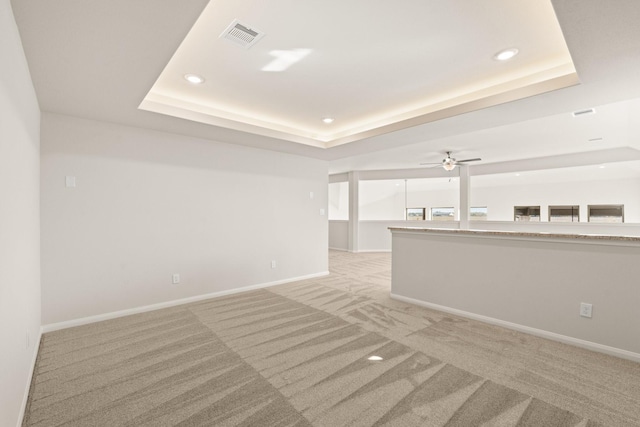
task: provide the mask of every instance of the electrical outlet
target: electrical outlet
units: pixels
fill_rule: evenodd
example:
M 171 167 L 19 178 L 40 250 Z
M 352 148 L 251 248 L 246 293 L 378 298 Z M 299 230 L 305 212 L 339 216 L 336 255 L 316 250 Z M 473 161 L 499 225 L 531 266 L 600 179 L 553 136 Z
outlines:
M 586 303 L 581 303 L 580 306 L 580 316 L 588 318 L 592 318 L 592 304 Z
M 174 273 L 172 276 L 172 284 L 180 284 L 180 274 L 178 273 Z
M 314 192 L 310 192 L 309 194 L 309 198 L 312 199 L 314 199 Z
M 320 210 L 320 215 L 323 216 L 325 215 L 325 210 L 326 209 L 322 208 Z
M 276 268 L 277 264 L 275 260 L 272 260 L 271 263 L 271 268 L 274 269 Z

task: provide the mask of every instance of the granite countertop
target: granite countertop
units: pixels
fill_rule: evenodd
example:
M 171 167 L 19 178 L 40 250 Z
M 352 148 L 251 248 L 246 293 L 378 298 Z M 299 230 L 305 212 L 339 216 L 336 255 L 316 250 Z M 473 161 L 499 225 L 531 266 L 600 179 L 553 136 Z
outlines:
M 460 235 L 493 236 L 500 237 L 512 237 L 543 238 L 566 239 L 594 241 L 612 241 L 635 242 L 640 242 L 640 237 L 634 236 L 620 236 L 592 234 L 574 234 L 542 232 L 529 232 L 509 231 L 487 230 L 475 230 L 457 229 L 435 228 L 409 227 L 388 227 L 392 232 L 397 231 L 407 232 L 447 234 Z

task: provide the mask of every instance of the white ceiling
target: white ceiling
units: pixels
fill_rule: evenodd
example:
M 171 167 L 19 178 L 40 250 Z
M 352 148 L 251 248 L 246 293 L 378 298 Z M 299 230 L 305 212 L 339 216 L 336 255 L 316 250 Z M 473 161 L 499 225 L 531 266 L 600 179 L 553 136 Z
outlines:
M 424 122 L 577 83 L 573 64 L 549 0 L 494 0 L 487 2 L 471 2 L 464 0 L 406 2 L 402 7 L 384 0 L 354 0 L 333 5 L 306 1 L 282 0 L 265 5 L 259 0 L 210 1 L 142 103 L 142 109 L 325 148 L 346 143 Z M 237 18 L 248 27 L 264 32 L 265 36 L 248 49 L 220 37 Z M 502 62 L 492 59 L 497 52 L 516 46 L 521 53 L 511 60 Z M 277 58 L 281 61 L 293 55 L 302 59 L 276 71 L 264 71 Z M 194 73 L 206 79 L 203 84 L 190 84 L 183 77 Z M 330 124 L 322 123 L 322 117 L 332 117 L 336 120 Z
M 483 164 L 622 147 L 639 148 L 640 49 L 640 3 L 636 0 L 615 0 L 615 7 L 601 0 L 552 0 L 554 11 L 581 84 L 496 105 L 477 103 L 478 111 L 461 110 L 436 121 L 434 116 L 404 123 L 399 127 L 386 127 L 380 132 L 361 134 L 329 149 L 314 145 L 312 138 L 246 128 L 207 124 L 137 109 L 163 72 L 171 69 L 183 43 L 208 3 L 204 0 L 108 0 L 12 0 L 13 5 L 41 110 L 303 155 L 330 161 L 330 172 L 369 169 L 410 168 L 421 162 L 441 160 L 443 151 L 453 150 L 456 158 L 483 157 Z M 234 80 L 224 99 L 239 93 L 237 110 L 248 116 L 270 113 L 268 119 L 320 134 L 324 127 L 317 120 L 326 115 L 336 116 L 335 129 L 319 138 L 323 143 L 355 125 L 345 123 L 373 123 L 371 119 L 425 104 L 428 96 L 451 96 L 451 91 L 503 77 L 492 75 L 491 66 L 512 67 L 535 58 L 527 56 L 565 48 L 558 40 L 558 24 L 528 28 L 541 14 L 548 17 L 548 4 L 544 0 L 430 1 L 410 1 L 399 11 L 388 2 L 347 2 L 277 2 L 212 1 L 213 18 L 228 25 L 233 17 L 248 21 L 268 34 L 248 51 L 217 39 L 218 29 L 204 35 L 217 37 L 209 43 L 210 52 L 226 51 L 237 61 L 254 53 L 308 46 L 313 52 L 283 73 L 250 72 L 245 78 L 259 78 L 246 92 L 241 80 Z M 497 63 L 490 58 L 497 50 L 520 43 L 521 54 L 508 64 Z M 191 66 L 214 66 L 225 74 L 235 70 L 228 63 L 206 56 Z M 576 119 L 569 112 L 595 106 L 598 114 Z M 354 52 L 353 32 L 372 42 Z M 437 49 L 460 45 L 465 53 L 459 57 Z M 343 49 L 339 49 L 341 28 L 349 28 Z M 314 37 L 324 26 L 336 37 Z M 253 94 L 261 100 L 255 110 L 247 106 Z M 412 68 L 399 70 L 399 62 L 416 61 Z M 604 139 L 593 144 L 584 140 L 598 136 Z M 177 68 L 175 73 L 204 71 Z M 433 33 L 438 43 L 424 42 Z M 417 81 L 422 76 L 434 76 L 433 80 Z M 216 76 L 206 75 L 207 82 L 216 81 Z M 265 84 L 265 79 L 277 80 L 277 84 Z M 254 68 L 263 62 L 251 59 Z M 438 61 L 429 63 L 431 53 Z
M 418 168 L 422 162 L 437 162 L 445 158 L 444 151 L 451 150 L 453 158 L 462 159 L 481 157 L 483 161 L 470 165 L 504 162 L 520 159 L 526 159 L 596 151 L 612 150 L 619 147 L 640 148 L 640 99 L 627 100 L 595 107 L 595 114 L 575 117 L 570 113 L 562 113 L 519 122 L 436 139 L 426 142 L 410 145 L 334 160 L 331 165 L 332 172 L 336 173 L 353 170 L 369 170 Z M 620 159 L 623 160 L 629 154 L 620 150 Z
M 522 171 L 474 176 L 470 179 L 472 188 L 521 186 L 547 184 L 552 186 L 571 182 L 590 182 L 615 181 L 617 186 L 620 180 L 638 180 L 640 176 L 640 160 L 634 160 L 612 163 L 605 163 L 597 165 L 580 166 L 557 169 Z M 459 178 L 453 175 L 452 177 L 428 178 L 416 178 L 407 180 L 407 190 L 411 192 L 434 191 L 459 191 Z M 360 191 L 368 189 L 367 198 L 377 197 L 381 199 L 387 197 L 389 193 L 405 193 L 405 179 L 388 179 L 387 180 L 361 181 Z M 347 184 L 342 182 L 338 184 Z

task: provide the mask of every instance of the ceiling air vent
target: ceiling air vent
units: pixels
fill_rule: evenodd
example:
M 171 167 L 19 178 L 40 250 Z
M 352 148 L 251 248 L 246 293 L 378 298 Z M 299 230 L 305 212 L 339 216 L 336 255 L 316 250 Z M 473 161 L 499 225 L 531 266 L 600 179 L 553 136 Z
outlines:
M 227 27 L 219 37 L 233 42 L 242 46 L 247 49 L 249 48 L 259 41 L 265 34 L 259 30 L 252 28 L 245 24 L 240 22 L 236 19 Z
M 588 109 L 576 111 L 572 113 L 574 117 L 577 117 L 586 115 L 595 114 L 595 109 L 591 108 L 589 109 Z

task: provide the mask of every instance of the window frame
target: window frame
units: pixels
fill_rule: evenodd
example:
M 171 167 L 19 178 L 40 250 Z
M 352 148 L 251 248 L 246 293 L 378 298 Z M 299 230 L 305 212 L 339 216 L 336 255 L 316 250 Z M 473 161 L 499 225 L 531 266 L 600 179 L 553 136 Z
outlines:
M 449 206 L 445 207 L 431 207 L 429 211 L 430 215 L 430 220 L 433 221 L 455 221 L 455 217 L 456 211 L 454 206 Z M 446 215 L 446 219 L 434 219 L 434 210 L 439 210 L 437 209 L 447 210 L 451 210 L 452 215 Z M 445 216 L 439 215 L 437 216 L 439 217 L 443 217 Z
M 471 206 L 469 209 L 469 218 L 470 220 L 481 221 L 488 221 L 488 206 Z M 472 214 L 472 210 L 474 209 L 484 209 L 484 214 L 481 219 L 475 219 L 473 215 Z
M 624 204 L 599 204 L 595 205 L 587 205 L 587 221 L 590 223 L 606 224 L 621 223 L 625 223 L 624 216 Z M 592 208 L 617 208 L 619 207 L 621 211 L 621 222 L 591 222 L 591 212 Z
M 423 208 L 406 208 L 405 216 L 405 220 L 410 221 L 422 221 L 426 220 L 426 208 L 422 207 Z M 412 211 L 421 211 L 422 215 L 422 219 L 410 219 L 409 216 L 409 212 Z
M 548 208 L 548 222 L 555 222 L 553 223 L 562 222 L 566 222 L 564 221 L 552 221 L 552 209 L 569 209 L 569 207 L 572 211 L 571 216 L 571 220 L 570 222 L 580 222 L 580 206 L 578 205 L 549 205 Z M 578 219 L 574 221 L 574 217 L 573 210 L 575 209 L 578 215 L 574 216 Z
M 516 222 L 541 222 L 541 206 L 539 205 L 521 205 L 517 206 L 514 206 L 513 213 L 513 221 Z M 527 221 L 517 220 L 516 210 L 520 208 L 524 208 L 528 209 L 535 208 L 538 210 L 537 221 L 531 221 L 530 219 Z M 530 218 L 531 218 L 531 215 L 526 215 Z

